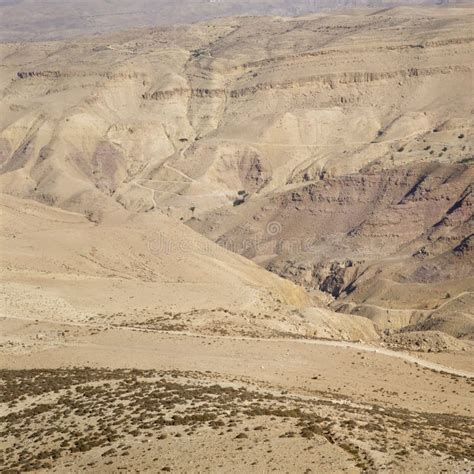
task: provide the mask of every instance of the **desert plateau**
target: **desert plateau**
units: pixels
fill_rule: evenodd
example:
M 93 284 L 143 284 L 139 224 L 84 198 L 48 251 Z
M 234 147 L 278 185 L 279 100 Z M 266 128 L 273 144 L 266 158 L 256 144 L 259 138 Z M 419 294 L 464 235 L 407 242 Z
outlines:
M 472 473 L 474 469 L 474 211 L 474 7 L 469 2 L 277 0 L 166 1 L 0 0 L 0 473 L 42 472 L 71 473 L 169 472 L 184 473 Z

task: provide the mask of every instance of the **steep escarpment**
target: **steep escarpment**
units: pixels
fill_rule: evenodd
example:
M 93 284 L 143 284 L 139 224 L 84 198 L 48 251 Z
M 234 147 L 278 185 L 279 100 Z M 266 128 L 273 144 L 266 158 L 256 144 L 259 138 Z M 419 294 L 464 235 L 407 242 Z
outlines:
M 296 87 L 304 87 L 335 88 L 342 85 L 359 84 L 367 84 L 373 82 L 406 79 L 416 77 L 427 77 L 450 74 L 458 72 L 471 73 L 471 67 L 458 65 L 459 66 L 420 69 L 412 68 L 405 70 L 378 72 L 347 72 L 339 74 L 318 75 L 300 78 L 282 82 L 261 82 L 249 87 L 229 90 L 223 89 L 209 89 L 205 88 L 189 89 L 177 89 L 161 91 L 147 92 L 142 95 L 143 99 L 148 100 L 163 100 L 182 96 L 208 98 L 228 96 L 235 99 L 255 94 L 261 91 L 294 89 Z M 49 75 L 54 73 L 44 72 L 37 74 L 44 77 L 57 77 Z M 19 75 L 28 74 L 35 74 L 37 73 L 18 73 Z M 105 77 L 109 78 L 109 74 Z
M 224 228 L 232 222 L 231 227 L 216 239 L 226 248 L 233 248 L 265 265 L 268 269 L 307 288 L 326 292 L 335 299 L 333 305 L 336 309 L 353 312 L 348 302 L 358 307 L 358 313 L 371 317 L 373 307 L 386 308 L 386 326 L 380 322 L 380 328 L 389 327 L 393 311 L 406 310 L 416 317 L 421 310 L 427 315 L 459 294 L 471 291 L 474 279 L 472 253 L 469 248 L 473 227 L 471 196 L 472 168 L 466 164 L 446 165 L 432 163 L 422 166 L 417 165 L 384 171 L 373 171 L 338 177 L 322 177 L 317 181 L 276 195 L 255 199 L 240 211 L 243 215 L 218 215 L 209 222 L 193 220 L 190 225 L 216 229 L 218 218 Z

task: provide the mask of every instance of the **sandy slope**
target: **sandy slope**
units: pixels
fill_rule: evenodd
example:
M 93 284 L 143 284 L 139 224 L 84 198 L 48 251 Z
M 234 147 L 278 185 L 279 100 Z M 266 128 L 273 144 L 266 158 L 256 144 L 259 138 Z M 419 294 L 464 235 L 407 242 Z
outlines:
M 322 307 L 311 309 L 311 299 L 303 289 L 208 241 L 185 226 L 165 217 L 132 214 L 119 209 L 97 225 L 82 216 L 35 203 L 2 195 L 2 238 L 4 249 L 2 256 L 2 314 L 25 318 L 77 322 L 89 321 L 97 325 L 112 323 L 157 328 L 191 329 L 202 332 L 258 334 L 289 333 L 335 338 L 372 340 L 378 337 L 371 322 L 364 318 L 340 316 Z
M 209 242 L 183 225 L 172 222 L 164 216 L 151 219 L 144 215 L 137 215 L 118 210 L 99 225 L 88 221 L 84 216 L 50 208 L 33 202 L 2 196 L 2 234 L 4 245 L 2 256 L 3 275 L 9 284 L 26 284 L 34 294 L 35 282 L 44 282 L 46 294 L 49 286 L 52 296 L 37 292 L 53 305 L 53 294 L 63 291 L 67 303 L 72 304 L 79 311 L 96 310 L 98 302 L 107 303 L 109 312 L 140 304 L 160 303 L 165 307 L 173 307 L 179 304 L 181 309 L 188 310 L 196 307 L 213 308 L 222 305 L 230 309 L 237 306 L 243 310 L 267 305 L 272 291 L 286 303 L 304 304 L 309 301 L 303 290 L 261 269 L 256 265 Z M 139 302 L 125 303 L 125 299 L 135 298 L 134 291 Z M 53 307 L 44 310 L 54 316 Z M 132 291 L 123 292 L 128 283 Z M 79 292 L 83 289 L 88 298 Z

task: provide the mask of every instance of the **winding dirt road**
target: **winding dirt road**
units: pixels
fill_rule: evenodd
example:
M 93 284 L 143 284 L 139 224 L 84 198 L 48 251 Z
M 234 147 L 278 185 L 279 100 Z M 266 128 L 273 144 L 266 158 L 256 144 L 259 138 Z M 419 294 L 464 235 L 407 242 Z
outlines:
M 456 369 L 422 359 L 401 351 L 396 351 L 368 344 L 344 341 L 333 340 L 311 339 L 285 338 L 256 338 L 244 336 L 234 336 L 210 335 L 187 332 L 176 332 L 153 329 L 136 326 L 121 326 L 109 325 L 103 326 L 79 322 L 68 322 L 49 320 L 34 320 L 37 322 L 44 322 L 63 325 L 99 329 L 116 329 L 126 331 L 132 331 L 173 335 L 177 335 L 195 338 L 201 338 L 218 340 L 255 341 L 259 341 L 271 343 L 285 343 L 316 345 L 343 348 L 378 354 L 389 357 L 400 359 L 427 369 L 467 378 L 474 378 L 474 372 Z M 13 317 L 2 315 L 6 319 L 12 319 L 29 321 L 33 320 L 26 318 Z

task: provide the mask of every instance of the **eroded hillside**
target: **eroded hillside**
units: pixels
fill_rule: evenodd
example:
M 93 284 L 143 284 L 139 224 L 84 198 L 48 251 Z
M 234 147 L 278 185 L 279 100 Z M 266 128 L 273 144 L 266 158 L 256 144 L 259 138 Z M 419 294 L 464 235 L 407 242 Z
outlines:
M 233 18 L 192 25 L 140 30 L 63 42 L 2 44 L 0 137 L 1 185 L 6 193 L 82 214 L 94 225 L 104 221 L 111 212 L 146 213 L 151 221 L 164 214 L 189 226 L 227 248 L 314 292 L 325 291 L 334 310 L 370 317 L 378 329 L 440 329 L 456 337 L 472 337 L 473 329 L 472 182 L 472 109 L 472 8 L 459 6 L 450 8 L 401 8 L 313 15 L 299 18 Z

